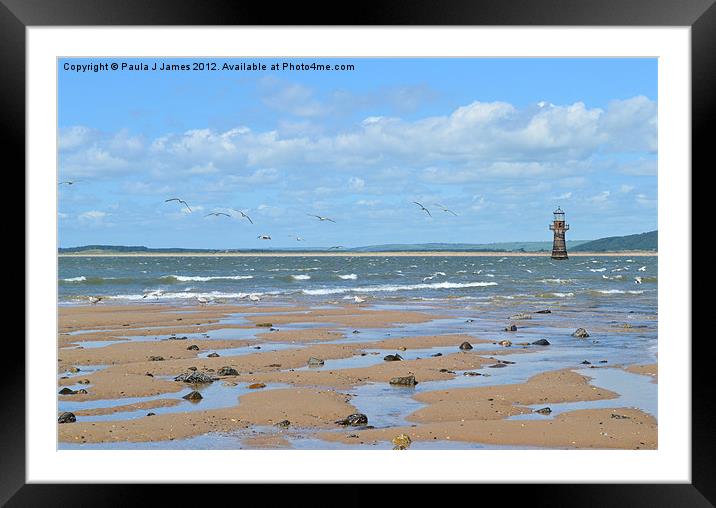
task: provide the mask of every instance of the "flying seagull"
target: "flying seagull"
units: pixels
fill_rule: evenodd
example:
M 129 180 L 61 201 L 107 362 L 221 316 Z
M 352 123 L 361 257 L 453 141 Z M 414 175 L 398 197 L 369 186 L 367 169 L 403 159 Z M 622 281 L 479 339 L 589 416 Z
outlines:
M 459 216 L 455 212 L 449 209 L 443 205 L 439 204 L 436 203 L 435 206 L 437 206 L 443 210 L 445 212 L 447 212 L 452 214 L 455 216 Z
M 254 224 L 252 220 L 247 214 L 240 210 L 233 210 L 239 213 L 242 217 L 242 218 L 246 218 L 251 224 Z
M 336 249 L 341 249 L 344 247 L 342 246 L 333 246 L 329 248 L 329 250 Z
M 187 202 L 179 198 L 171 198 L 164 201 L 166 202 L 164 203 L 169 202 L 176 201 L 185 205 L 189 212 L 193 212 L 187 203 Z
M 329 221 L 334 223 L 337 222 L 332 219 L 318 215 L 310 214 L 306 214 L 308 215 L 316 218 L 321 221 Z
M 222 216 L 231 217 L 229 214 L 221 212 L 212 212 L 206 215 L 205 216 L 205 217 L 214 216 Z
M 256 238 L 258 239 L 267 240 L 271 240 L 271 236 L 269 235 L 260 235 Z
M 295 235 L 290 235 L 288 236 L 296 239 L 296 241 L 304 241 L 305 239 L 299 236 Z
M 420 206 L 421 210 L 426 212 L 431 218 L 432 216 L 429 210 L 422 205 L 421 203 L 417 202 L 412 202 L 415 204 L 419 206 Z
M 58 186 L 59 185 L 64 185 L 62 184 L 68 185 L 72 185 L 82 180 L 75 180 L 73 181 L 65 181 L 59 182 Z

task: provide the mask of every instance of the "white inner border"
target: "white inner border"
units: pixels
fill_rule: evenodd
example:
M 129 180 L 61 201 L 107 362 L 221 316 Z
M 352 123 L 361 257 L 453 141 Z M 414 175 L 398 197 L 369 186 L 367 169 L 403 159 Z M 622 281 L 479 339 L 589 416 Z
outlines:
M 206 28 L 27 28 L 27 244 L 26 341 L 27 403 L 27 482 L 99 482 L 380 481 L 577 482 L 691 482 L 691 416 L 691 347 L 690 184 L 691 165 L 690 28 L 571 28 L 301 28 L 210 27 Z M 300 451 L 296 450 L 182 451 L 57 451 L 56 378 L 56 209 L 57 57 L 146 57 L 153 55 L 172 57 L 206 56 L 445 57 L 658 57 L 659 173 L 658 179 L 659 227 L 659 446 L 657 451 L 546 451 L 490 450 L 468 451 Z M 195 460 L 209 468 L 176 468 L 178 460 Z

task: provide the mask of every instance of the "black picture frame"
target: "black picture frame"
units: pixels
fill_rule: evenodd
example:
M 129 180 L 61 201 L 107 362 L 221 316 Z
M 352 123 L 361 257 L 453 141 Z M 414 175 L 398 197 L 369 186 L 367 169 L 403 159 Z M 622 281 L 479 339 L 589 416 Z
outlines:
M 297 3 L 283 5 L 221 0 L 0 0 L 0 82 L 1 120 L 6 167 L 25 167 L 25 28 L 35 26 L 101 26 L 134 25 L 157 26 L 186 25 L 433 25 L 456 26 L 489 25 L 547 26 L 691 26 L 692 77 L 692 168 L 680 168 L 694 174 L 693 168 L 706 167 L 712 141 L 708 133 L 708 122 L 716 117 L 716 6 L 712 0 L 457 0 L 440 2 L 425 0 L 382 2 L 364 1 L 354 7 Z M 532 485 L 525 489 L 508 488 L 508 498 L 519 501 L 522 496 L 536 506 L 712 506 L 716 498 L 714 433 L 710 418 L 715 404 L 707 375 L 709 358 L 705 341 L 693 341 L 692 346 L 692 484 L 590 485 Z M 8 506 L 63 505 L 98 506 L 143 503 L 152 500 L 144 489 L 124 485 L 51 485 L 25 484 L 25 349 L 17 348 L 12 361 L 4 364 L 3 408 L 0 426 L 0 501 Z M 505 493 L 505 486 L 480 486 L 480 498 L 492 490 Z M 684 323 L 688 336 L 671 339 L 691 340 L 691 325 Z M 277 504 L 276 491 L 271 491 L 271 502 Z

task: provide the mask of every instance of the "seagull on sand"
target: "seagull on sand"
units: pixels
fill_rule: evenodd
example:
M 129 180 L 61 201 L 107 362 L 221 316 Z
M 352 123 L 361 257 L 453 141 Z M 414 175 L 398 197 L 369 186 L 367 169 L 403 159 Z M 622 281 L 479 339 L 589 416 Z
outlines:
M 221 212 L 212 212 L 204 216 L 206 217 L 213 216 L 225 216 L 230 218 L 231 217 L 229 214 Z
M 103 297 L 99 297 L 89 296 L 88 299 L 91 304 L 94 305 L 98 303 L 103 300 Z
M 144 294 L 142 298 L 144 299 L 148 297 L 154 297 L 155 299 L 159 299 L 159 297 L 163 295 L 165 291 L 161 289 L 157 289 L 157 290 L 150 291 L 145 293 Z
M 422 205 L 421 203 L 417 202 L 412 202 L 417 205 L 421 208 L 421 210 L 426 212 L 431 218 L 432 216 L 429 210 Z
M 200 296 L 201 297 L 197 297 L 197 301 L 202 305 L 204 305 L 208 304 L 211 300 L 211 299 L 206 297 Z
M 242 218 L 246 218 L 251 224 L 254 224 L 251 218 L 244 212 L 240 210 L 232 210 L 240 214 Z
M 361 304 L 359 303 L 363 303 L 367 300 L 366 299 L 359 296 L 355 296 L 353 299 L 354 303 Z
M 447 212 L 453 214 L 454 216 L 458 216 L 458 214 L 444 206 L 445 205 L 437 204 L 436 202 L 435 206 L 437 206 L 443 210 L 445 212 Z
M 260 235 L 256 238 L 258 239 L 265 240 L 271 240 L 271 236 L 269 235 Z
M 252 301 L 255 302 L 259 302 L 260 300 L 260 296 L 257 294 L 251 294 L 247 297 Z
M 187 202 L 179 198 L 171 198 L 164 201 L 166 202 L 164 203 L 169 202 L 176 201 L 185 205 L 189 212 L 193 212 L 187 203 Z
M 308 215 L 316 218 L 320 221 L 329 221 L 335 223 L 336 221 L 332 219 L 318 215 L 310 214 L 306 214 Z

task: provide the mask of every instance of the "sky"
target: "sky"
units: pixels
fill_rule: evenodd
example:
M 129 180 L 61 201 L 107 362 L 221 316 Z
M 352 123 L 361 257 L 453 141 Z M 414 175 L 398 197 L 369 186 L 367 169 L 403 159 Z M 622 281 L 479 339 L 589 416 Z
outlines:
M 657 59 L 617 59 L 264 59 L 59 59 L 58 68 L 58 179 L 59 185 L 58 225 L 60 247 L 100 244 L 219 249 L 354 246 L 394 243 L 480 243 L 552 240 L 548 227 L 554 209 L 561 206 L 570 225 L 567 240 L 585 240 L 657 230 Z M 347 70 L 283 69 L 283 63 L 354 66 Z M 266 70 L 234 70 L 241 63 L 266 64 Z M 146 65 L 149 70 L 123 68 L 121 64 Z M 162 66 L 184 64 L 188 69 L 162 70 Z M 177 197 L 188 202 L 191 212 L 183 204 L 164 200 Z M 92 64 L 106 64 L 106 69 L 93 72 Z M 336 222 L 318 220 L 309 213 L 331 218 Z M 205 216 L 212 212 L 226 213 L 232 216 Z M 429 217 L 414 201 L 431 211 Z M 237 213 L 247 213 L 254 225 Z

